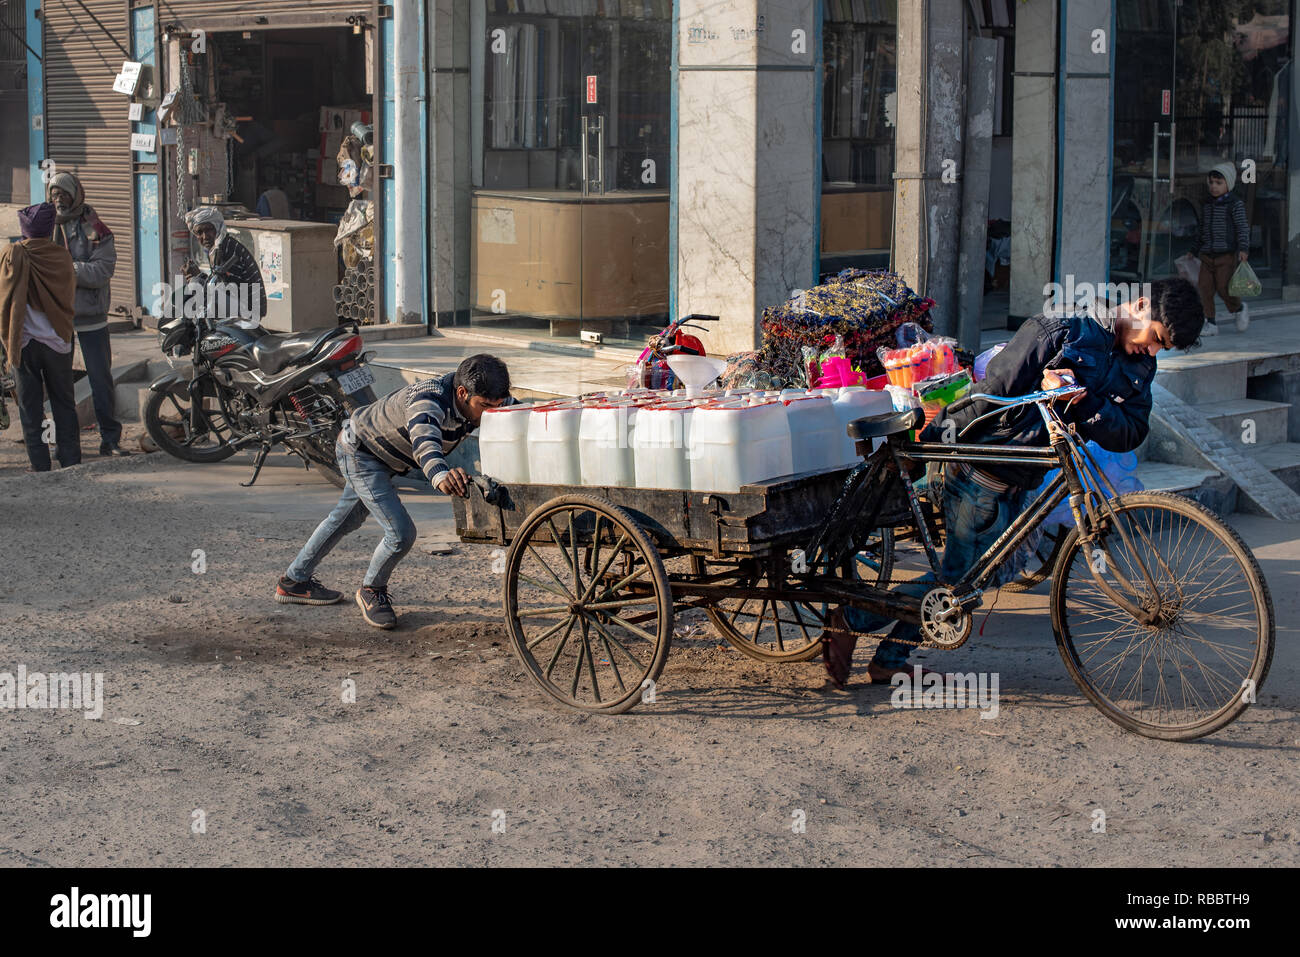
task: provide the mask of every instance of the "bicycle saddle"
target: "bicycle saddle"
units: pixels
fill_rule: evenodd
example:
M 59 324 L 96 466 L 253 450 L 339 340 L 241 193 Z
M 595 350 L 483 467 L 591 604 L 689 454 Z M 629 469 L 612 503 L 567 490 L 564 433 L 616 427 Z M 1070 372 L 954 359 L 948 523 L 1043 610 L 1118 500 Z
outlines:
M 847 425 L 847 434 L 854 439 L 864 439 L 879 438 L 920 427 L 924 422 L 924 412 L 920 409 L 910 409 L 855 419 Z

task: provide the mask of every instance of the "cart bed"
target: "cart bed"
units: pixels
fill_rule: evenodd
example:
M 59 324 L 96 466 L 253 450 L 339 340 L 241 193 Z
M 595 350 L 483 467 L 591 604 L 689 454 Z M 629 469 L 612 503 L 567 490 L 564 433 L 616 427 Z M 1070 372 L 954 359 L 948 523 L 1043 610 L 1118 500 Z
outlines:
M 527 484 L 506 486 L 502 505 L 487 504 L 480 488 L 471 484 L 468 499 L 452 498 L 458 535 L 462 542 L 508 544 L 527 515 L 546 502 L 563 495 L 584 494 L 601 498 L 628 511 L 634 520 L 650 534 L 660 548 L 669 552 L 693 551 L 714 554 L 761 554 L 776 548 L 806 542 L 832 507 L 850 470 L 845 468 L 782 477 L 744 487 L 738 492 L 700 492 L 683 490 Z

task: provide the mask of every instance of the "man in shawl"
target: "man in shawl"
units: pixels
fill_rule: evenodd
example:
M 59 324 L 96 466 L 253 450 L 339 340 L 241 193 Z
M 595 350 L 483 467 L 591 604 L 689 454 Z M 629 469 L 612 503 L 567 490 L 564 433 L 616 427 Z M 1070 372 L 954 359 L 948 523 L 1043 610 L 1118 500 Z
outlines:
M 205 277 L 193 261 L 185 263 L 184 278 L 188 281 L 198 281 L 204 284 L 204 297 L 208 318 L 214 321 L 229 322 L 246 330 L 257 329 L 266 313 L 267 306 L 260 269 L 251 252 L 227 231 L 220 211 L 211 206 L 201 206 L 185 214 L 186 224 L 199 241 L 207 261 L 209 272 Z
M 58 208 L 54 241 L 68 250 L 73 259 L 77 282 L 74 324 L 91 387 L 95 412 L 100 432 L 100 455 L 128 455 L 120 446 L 122 426 L 115 416 L 115 387 L 111 369 L 112 359 L 107 316 L 111 296 L 110 283 L 115 271 L 116 255 L 113 235 L 85 200 L 84 190 L 78 178 L 70 172 L 58 172 L 50 181 L 47 198 Z
M 32 471 L 42 472 L 51 470 L 50 453 L 44 437 L 44 404 L 48 395 L 55 428 L 55 436 L 60 464 L 65 468 L 81 462 L 79 427 L 73 387 L 72 347 L 77 279 L 71 254 L 50 240 L 56 224 L 56 208 L 49 202 L 25 208 L 18 213 L 23 240 L 0 249 L 0 338 L 4 343 L 8 363 L 16 370 L 20 418 Z

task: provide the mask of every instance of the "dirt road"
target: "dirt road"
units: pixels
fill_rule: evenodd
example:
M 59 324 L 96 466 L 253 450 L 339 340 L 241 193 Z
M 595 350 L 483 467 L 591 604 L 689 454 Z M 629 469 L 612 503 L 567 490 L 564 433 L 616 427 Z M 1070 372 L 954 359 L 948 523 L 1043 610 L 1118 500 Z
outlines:
M 1300 527 L 1243 518 L 1235 522 L 1260 555 L 1277 603 L 1278 650 L 1258 707 L 1212 738 L 1188 745 L 1163 744 L 1125 733 L 1085 702 L 1069 680 L 1052 642 L 1045 594 L 1003 595 L 981 634 L 955 653 L 921 652 L 929 667 L 1000 674 L 1000 711 L 991 721 L 973 710 L 900 711 L 860 674 L 870 649 L 860 648 L 854 682 L 846 693 L 827 690 L 819 663 L 767 667 L 748 661 L 708 633 L 675 643 L 654 702 L 620 718 L 583 716 L 553 708 L 531 687 L 506 644 L 489 549 L 462 546 L 451 556 L 413 552 L 392 583 L 403 628 L 390 634 L 369 630 L 352 605 L 313 608 L 273 604 L 273 582 L 333 500 L 333 489 L 283 463 L 251 490 L 238 489 L 248 463 L 193 468 L 158 455 L 88 462 L 67 472 L 28 476 L 14 427 L 0 438 L 0 672 L 103 672 L 104 710 L 100 721 L 57 709 L 0 711 L 0 863 L 77 865 L 294 864 L 839 864 L 1220 865 L 1300 863 L 1297 597 L 1300 593 Z M 372 524 L 345 542 L 319 573 L 328 585 L 354 590 L 377 535 Z M 451 512 L 442 501 L 414 498 L 425 538 L 448 538 Z M 342 701 L 348 679 L 355 683 L 356 703 Z

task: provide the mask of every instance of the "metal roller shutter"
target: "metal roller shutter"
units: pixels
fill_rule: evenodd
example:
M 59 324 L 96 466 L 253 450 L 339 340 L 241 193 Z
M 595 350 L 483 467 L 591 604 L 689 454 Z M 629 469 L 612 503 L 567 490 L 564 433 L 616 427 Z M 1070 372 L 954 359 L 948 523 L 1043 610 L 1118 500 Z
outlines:
M 172 19 L 187 25 L 223 20 L 241 19 L 250 21 L 257 17 L 266 17 L 267 23 L 255 25 L 270 28 L 322 17 L 336 18 L 341 26 L 347 16 L 357 14 L 371 18 L 372 4 L 367 0 L 285 0 L 275 2 L 250 3 L 246 0 L 169 0 L 158 13 L 163 24 Z
M 45 113 L 47 156 L 61 169 L 76 172 L 84 186 L 87 200 L 114 235 L 117 263 L 111 287 L 111 309 L 136 306 L 132 163 L 127 97 L 113 91 L 112 84 L 130 48 L 126 0 L 44 0 L 43 8 L 45 55 Z

